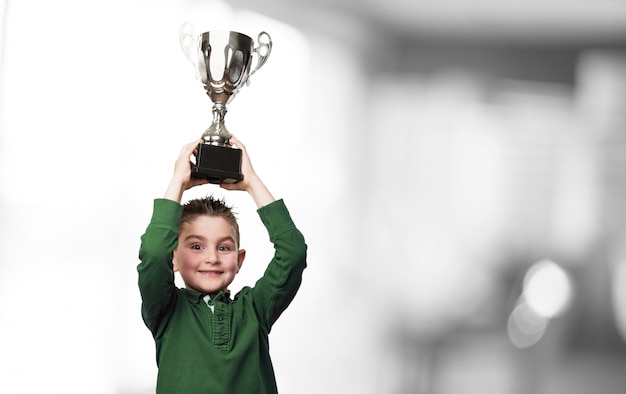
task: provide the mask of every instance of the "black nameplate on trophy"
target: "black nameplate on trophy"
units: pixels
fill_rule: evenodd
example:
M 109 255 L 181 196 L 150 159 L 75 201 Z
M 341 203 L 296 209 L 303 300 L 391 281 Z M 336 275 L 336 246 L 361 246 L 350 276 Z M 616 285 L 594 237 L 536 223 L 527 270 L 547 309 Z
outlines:
M 191 177 L 206 179 L 211 183 L 215 184 L 226 183 L 236 183 L 243 179 L 241 172 L 241 166 L 242 150 L 223 146 L 217 146 L 202 143 L 198 145 L 196 157 L 196 162 L 192 167 Z

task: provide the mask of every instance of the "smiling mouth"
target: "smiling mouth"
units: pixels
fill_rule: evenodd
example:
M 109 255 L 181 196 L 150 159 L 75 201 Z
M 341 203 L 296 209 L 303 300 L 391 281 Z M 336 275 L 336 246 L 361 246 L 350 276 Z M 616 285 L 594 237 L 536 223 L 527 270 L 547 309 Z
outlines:
M 216 271 L 210 270 L 212 271 L 198 271 L 201 275 L 209 277 L 213 277 L 221 275 L 221 273 L 220 271 Z

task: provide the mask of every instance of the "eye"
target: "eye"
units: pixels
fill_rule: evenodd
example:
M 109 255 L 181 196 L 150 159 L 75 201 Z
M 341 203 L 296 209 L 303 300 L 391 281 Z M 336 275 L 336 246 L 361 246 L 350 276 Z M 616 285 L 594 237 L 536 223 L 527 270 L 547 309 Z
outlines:
M 231 250 L 231 247 L 228 245 L 220 245 L 218 248 L 218 250 L 223 252 L 227 252 Z
M 198 244 L 193 244 L 189 247 L 193 250 L 202 250 L 202 245 Z

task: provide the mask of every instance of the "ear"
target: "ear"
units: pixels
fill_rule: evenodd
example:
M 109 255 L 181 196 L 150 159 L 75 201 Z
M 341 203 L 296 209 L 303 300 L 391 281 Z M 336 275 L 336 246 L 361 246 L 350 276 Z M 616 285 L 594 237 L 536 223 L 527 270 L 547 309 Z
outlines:
M 179 270 L 177 262 L 177 257 L 176 259 L 177 254 L 177 250 L 176 248 L 173 252 L 172 264 L 173 266 L 173 272 L 178 272 Z
M 246 255 L 246 251 L 245 249 L 241 249 L 238 251 L 237 268 L 237 273 L 238 273 L 242 266 Z

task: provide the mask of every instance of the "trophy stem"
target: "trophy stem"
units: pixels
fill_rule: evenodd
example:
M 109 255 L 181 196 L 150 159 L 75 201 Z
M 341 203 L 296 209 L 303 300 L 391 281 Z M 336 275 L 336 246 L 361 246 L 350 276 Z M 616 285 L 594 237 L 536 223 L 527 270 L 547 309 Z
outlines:
M 224 118 L 227 111 L 226 106 L 222 103 L 214 103 L 212 111 L 213 115 L 213 120 L 211 126 L 206 130 L 202 136 L 205 144 L 220 146 L 230 146 L 230 139 L 232 135 L 229 133 L 224 123 Z

